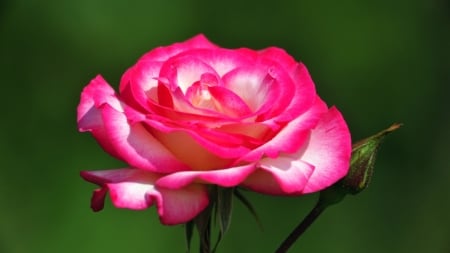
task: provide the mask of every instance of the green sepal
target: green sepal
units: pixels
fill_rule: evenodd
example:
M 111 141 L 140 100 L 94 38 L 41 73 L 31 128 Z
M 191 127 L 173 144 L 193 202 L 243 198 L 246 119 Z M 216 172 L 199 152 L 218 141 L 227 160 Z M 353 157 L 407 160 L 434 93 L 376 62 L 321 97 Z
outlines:
M 237 199 L 241 201 L 243 205 L 244 205 L 254 218 L 261 230 L 264 230 L 263 227 L 262 223 L 256 211 L 256 210 L 248 199 L 236 188 L 234 192 L 234 194 L 237 198 Z
M 219 227 L 219 232 L 218 237 L 212 252 L 215 252 L 220 242 L 227 231 L 228 231 L 231 220 L 232 213 L 232 209 L 233 205 L 232 206 L 234 188 L 226 188 L 218 187 L 216 191 L 217 195 L 215 212 L 216 210 L 216 219 L 218 219 Z
M 218 193 L 217 197 L 217 208 L 219 220 L 220 231 L 224 234 L 225 234 L 229 227 L 229 225 L 231 221 L 232 209 L 233 205 L 232 204 L 234 188 L 223 188 L 219 187 L 217 193 Z
M 200 253 L 209 253 L 211 252 L 210 248 L 211 244 L 210 245 L 211 239 L 211 225 L 212 211 L 213 209 L 210 204 L 205 210 L 204 210 L 193 220 L 197 228 L 198 234 L 199 234 L 200 244 Z
M 189 253 L 190 251 L 192 238 L 193 234 L 194 226 L 194 222 L 191 220 L 185 224 L 185 235 L 187 251 L 185 252 Z

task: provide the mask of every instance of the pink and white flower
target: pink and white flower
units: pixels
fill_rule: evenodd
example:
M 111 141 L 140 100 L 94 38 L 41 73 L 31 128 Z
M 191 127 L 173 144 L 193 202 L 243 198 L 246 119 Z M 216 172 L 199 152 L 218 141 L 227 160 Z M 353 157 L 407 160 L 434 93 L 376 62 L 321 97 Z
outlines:
M 221 48 L 207 40 L 203 35 L 198 35 L 184 42 L 154 49 L 144 55 L 123 74 L 118 93 L 100 76 L 93 79 L 82 92 L 78 112 L 79 131 L 89 131 L 107 153 L 127 163 L 127 168 L 99 171 L 81 171 L 82 178 L 101 186 L 93 192 L 92 209 L 101 210 L 108 190 L 114 205 L 120 208 L 143 209 L 156 205 L 162 224 L 180 224 L 191 220 L 208 205 L 208 184 L 224 187 L 244 187 L 260 193 L 276 195 L 301 195 L 322 190 L 343 177 L 348 172 L 351 149 L 350 133 L 341 113 L 334 107 L 328 108 L 316 93 L 314 84 L 306 68 L 281 49 L 273 47 L 257 51 L 245 48 L 235 49 Z

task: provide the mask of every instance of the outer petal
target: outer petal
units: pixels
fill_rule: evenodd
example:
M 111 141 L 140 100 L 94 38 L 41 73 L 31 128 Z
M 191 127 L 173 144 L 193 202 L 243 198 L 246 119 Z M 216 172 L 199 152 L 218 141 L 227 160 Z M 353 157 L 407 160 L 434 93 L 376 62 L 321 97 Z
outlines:
M 106 103 L 119 110 L 121 107 L 120 102 L 117 97 L 112 87 L 104 80 L 102 76 L 98 75 L 83 89 L 81 96 L 80 102 L 77 109 L 77 116 L 78 126 L 81 131 L 89 131 L 90 129 L 98 127 L 102 125 L 101 117 L 100 119 L 97 108 L 98 107 Z
M 182 52 L 195 49 L 211 49 L 219 47 L 212 43 L 202 34 L 200 34 L 192 38 L 183 42 L 173 44 L 169 46 L 159 47 L 152 50 L 141 57 L 140 60 L 163 61 L 167 60 L 167 59 L 176 55 Z
M 196 49 L 190 50 L 186 52 L 181 53 L 176 57 L 187 57 L 199 59 L 207 64 L 212 67 L 219 76 L 223 76 L 227 73 L 238 67 L 247 66 L 253 64 L 257 58 L 257 52 L 249 49 L 227 49 L 221 48 L 207 49 L 203 48 L 201 49 Z
M 108 104 L 112 107 L 116 108 L 120 111 L 120 102 L 116 96 L 115 92 L 103 78 L 99 75 L 92 80 L 83 90 L 77 110 L 77 118 L 78 128 L 80 132 L 90 131 L 97 140 L 104 150 L 113 156 L 118 157 L 118 155 L 114 149 L 108 143 L 108 137 L 105 132 L 104 127 L 104 123 L 102 119 L 101 111 L 97 108 L 103 104 Z
M 316 128 L 314 128 L 306 141 L 298 151 L 292 154 L 282 154 L 276 158 L 265 158 L 260 161 L 260 170 L 251 175 L 247 179 L 242 185 L 259 192 L 278 195 L 282 194 L 291 195 L 299 195 L 319 191 L 331 185 L 346 175 L 348 171 L 351 152 L 351 143 L 350 134 L 344 120 L 339 112 L 336 108 L 331 108 L 327 113 L 323 115 Z
M 169 175 L 163 177 L 159 179 L 156 183 L 157 186 L 161 186 L 165 188 L 176 189 L 182 188 L 190 184 L 195 183 L 200 183 L 213 184 L 218 185 L 224 187 L 233 187 L 238 185 L 244 181 L 250 174 L 254 172 L 256 168 L 255 164 L 250 164 L 246 165 L 240 166 L 224 169 L 205 171 L 186 171 L 173 173 Z
M 158 101 L 157 91 L 158 83 L 158 78 L 162 63 L 160 62 L 140 61 L 135 65 L 127 70 L 123 76 L 122 76 L 119 89 L 120 95 L 124 102 L 136 108 L 142 108 L 145 110 L 149 110 L 148 105 L 149 100 L 157 103 Z
M 262 57 L 267 58 L 278 63 L 278 64 L 282 66 L 282 68 L 288 71 L 293 70 L 297 64 L 297 63 L 294 58 L 290 55 L 283 49 L 276 47 L 270 47 L 262 50 L 258 52 L 261 58 Z
M 346 123 L 341 114 L 335 107 L 332 107 L 325 116 L 321 120 L 316 128 L 312 131 L 309 143 L 307 144 L 301 157 L 301 160 L 306 162 L 315 166 L 315 170 L 309 179 L 303 191 L 305 193 L 309 193 L 319 191 L 331 185 L 346 175 L 349 169 L 351 153 L 351 138 L 349 130 Z
M 134 167 L 164 173 L 182 170 L 190 170 L 187 166 L 183 164 L 159 142 L 150 134 L 144 128 L 141 124 L 136 124 L 130 125 L 123 111 L 125 106 L 121 102 L 116 96 L 113 89 L 99 76 L 93 80 L 83 91 L 78 109 L 78 123 L 80 131 L 90 131 L 104 149 L 109 153 L 119 159 L 123 160 Z
M 155 183 L 162 175 L 136 169 L 119 169 L 115 170 L 95 171 L 85 171 L 81 172 L 81 176 L 86 180 L 96 184 L 103 188 L 94 191 L 91 205 L 94 210 L 98 211 L 102 209 L 105 196 L 107 191 L 109 190 L 112 203 L 119 208 L 125 208 L 139 210 L 145 209 L 155 204 L 162 223 L 169 225 L 184 223 L 191 220 L 207 206 L 209 202 L 206 187 L 201 185 L 191 185 L 182 189 L 176 190 L 166 189 L 155 186 Z
M 190 170 L 190 168 L 179 160 L 142 125 L 139 123 L 130 124 L 125 114 L 117 111 L 106 104 L 101 107 L 102 118 L 104 122 L 104 131 L 108 137 L 106 145 L 110 145 L 119 155 L 119 158 L 125 161 L 130 165 L 134 167 L 160 173 L 168 173 L 183 170 Z
M 308 111 L 287 124 L 280 132 L 269 141 L 268 141 L 263 145 L 251 151 L 240 159 L 240 161 L 255 161 L 259 159 L 264 155 L 273 158 L 277 157 L 281 152 L 290 153 L 294 153 L 302 146 L 309 135 L 311 129 L 315 127 L 317 123 L 326 111 L 328 110 L 326 105 L 318 96 L 313 107 Z
M 260 193 L 278 195 L 300 195 L 314 170 L 313 166 L 298 160 L 294 160 L 287 157 L 280 157 L 276 159 L 266 158 L 261 160 L 259 165 L 260 169 L 251 175 L 242 185 Z
M 289 104 L 275 119 L 278 121 L 290 121 L 294 117 L 298 116 L 307 111 L 312 106 L 313 106 L 317 96 L 315 86 L 307 69 L 306 66 L 301 63 L 299 63 L 291 74 L 291 76 L 295 84 L 295 92 L 292 99 Z

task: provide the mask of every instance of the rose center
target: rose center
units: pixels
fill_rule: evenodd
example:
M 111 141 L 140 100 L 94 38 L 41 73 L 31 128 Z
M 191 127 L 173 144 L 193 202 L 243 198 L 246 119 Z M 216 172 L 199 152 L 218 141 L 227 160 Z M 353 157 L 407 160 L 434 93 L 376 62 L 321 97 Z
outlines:
M 186 95 L 194 106 L 201 108 L 216 110 L 213 99 L 212 95 L 210 94 L 209 87 L 218 85 L 218 81 L 216 75 L 209 73 L 205 73 L 201 75 L 200 80 L 196 82 L 188 88 Z

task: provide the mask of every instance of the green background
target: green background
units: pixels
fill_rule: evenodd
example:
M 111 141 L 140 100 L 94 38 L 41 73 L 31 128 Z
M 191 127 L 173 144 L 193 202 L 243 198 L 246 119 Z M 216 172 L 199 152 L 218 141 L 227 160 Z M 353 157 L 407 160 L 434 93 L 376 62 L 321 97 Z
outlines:
M 0 182 L 0 252 L 11 253 L 44 252 L 184 252 L 183 226 L 168 227 L 160 225 L 154 208 L 140 212 L 113 208 L 108 201 L 104 211 L 94 214 L 88 206 L 93 186 L 79 178 L 79 170 L 118 168 L 124 165 L 103 152 L 90 135 L 77 132 L 75 111 L 81 90 L 99 72 L 116 88 L 122 73 L 141 55 L 154 47 L 184 40 L 198 33 L 204 33 L 214 42 L 224 47 L 249 47 L 257 49 L 273 45 L 281 47 L 308 66 L 319 93 L 330 105 L 335 104 L 345 115 L 355 141 L 397 122 L 404 122 L 404 127 L 388 137 L 379 154 L 374 177 L 369 188 L 360 195 L 348 197 L 342 203 L 327 210 L 293 248 L 291 252 L 406 252 L 450 252 L 450 119 L 449 115 L 450 7 L 447 0 L 311 1 L 181 1 L 106 1 L 88 0 L 66 1 L 0 1 L 0 46 L 1 114 L 0 149 L 1 159 Z M 294 198 L 273 197 L 249 193 L 248 197 L 257 209 L 264 226 L 263 232 L 242 205 L 236 201 L 231 228 L 218 252 L 272 252 L 281 241 L 313 205 L 317 195 Z

